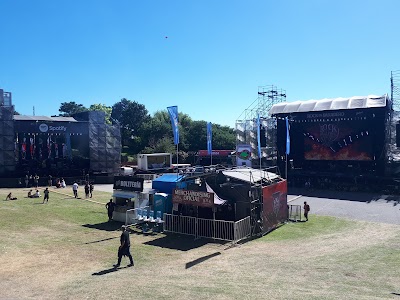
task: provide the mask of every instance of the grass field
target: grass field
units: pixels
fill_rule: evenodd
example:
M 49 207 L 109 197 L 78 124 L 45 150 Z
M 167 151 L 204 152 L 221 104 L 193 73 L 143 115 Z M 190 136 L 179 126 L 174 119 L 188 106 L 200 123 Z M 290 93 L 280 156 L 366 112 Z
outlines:
M 309 222 L 289 223 L 261 238 L 231 248 L 229 244 L 209 242 L 188 237 L 159 234 L 147 236 L 135 231 L 131 235 L 132 251 L 135 261 L 135 268 L 123 268 L 129 262 L 124 257 L 121 269 L 116 270 L 111 267 L 115 262 L 120 233 L 118 229 L 121 224 L 108 222 L 104 205 L 110 197 L 110 193 L 94 192 L 93 202 L 72 198 L 72 189 L 51 190 L 49 204 L 42 204 L 42 199 L 26 199 L 27 189 L 11 189 L 18 200 L 3 201 L 10 190 L 0 189 L 0 299 L 231 299 L 400 299 L 400 226 L 396 225 L 362 222 L 312 215 Z

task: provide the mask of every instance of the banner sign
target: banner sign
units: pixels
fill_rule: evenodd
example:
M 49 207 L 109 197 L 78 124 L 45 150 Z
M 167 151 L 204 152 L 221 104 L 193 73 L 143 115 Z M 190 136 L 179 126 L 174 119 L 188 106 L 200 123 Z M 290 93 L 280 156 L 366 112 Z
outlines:
M 212 156 L 221 156 L 226 157 L 230 156 L 233 151 L 234 153 L 234 150 L 212 150 Z M 199 150 L 197 154 L 197 155 L 202 157 L 205 156 L 209 156 L 208 151 L 209 150 Z
M 43 121 L 35 122 L 15 120 L 14 123 L 14 132 L 28 133 L 51 134 L 88 134 L 89 132 L 88 126 L 88 122 L 49 122 Z
M 286 221 L 288 217 L 287 198 L 287 180 L 267 186 L 262 188 L 263 202 L 263 231 L 267 232 L 271 230 L 281 223 Z
M 123 190 L 133 191 L 142 192 L 143 190 L 144 182 L 144 178 L 135 177 L 129 176 L 115 176 L 114 179 L 114 189 Z
M 173 130 L 174 140 L 174 144 L 177 145 L 179 144 L 179 136 L 178 117 L 178 107 L 176 106 L 170 106 L 172 107 L 167 107 L 168 112 L 170 116 L 172 128 Z
M 207 207 L 213 207 L 214 205 L 214 193 L 211 193 L 203 191 L 186 190 L 180 189 L 175 189 L 174 188 L 172 197 L 173 203 L 187 204 L 196 206 Z
M 212 155 L 212 123 L 210 122 L 208 123 L 207 124 L 207 153 L 208 155 Z
M 237 166 L 244 166 L 251 167 L 251 152 L 252 150 L 251 145 L 237 145 L 236 152 L 236 158 Z

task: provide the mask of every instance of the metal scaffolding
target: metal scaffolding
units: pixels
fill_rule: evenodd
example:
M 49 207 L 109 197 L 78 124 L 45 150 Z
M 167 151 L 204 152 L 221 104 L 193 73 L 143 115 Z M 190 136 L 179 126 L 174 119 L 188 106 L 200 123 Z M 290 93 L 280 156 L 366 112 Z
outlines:
M 396 70 L 391 72 L 391 99 L 393 106 L 393 110 L 398 111 L 400 111 L 400 70 Z
M 269 86 L 259 86 L 258 89 L 257 98 L 249 107 L 245 109 L 236 121 L 235 127 L 236 131 L 236 145 L 241 145 L 246 144 L 251 146 L 252 151 L 252 159 L 260 158 L 257 150 L 258 146 L 257 141 L 257 117 L 260 116 L 261 132 L 261 145 L 266 145 L 261 147 L 262 157 L 267 161 L 266 165 L 276 165 L 276 120 L 269 117 L 269 111 L 272 107 L 275 104 L 286 101 L 286 91 L 278 88 L 273 85 Z

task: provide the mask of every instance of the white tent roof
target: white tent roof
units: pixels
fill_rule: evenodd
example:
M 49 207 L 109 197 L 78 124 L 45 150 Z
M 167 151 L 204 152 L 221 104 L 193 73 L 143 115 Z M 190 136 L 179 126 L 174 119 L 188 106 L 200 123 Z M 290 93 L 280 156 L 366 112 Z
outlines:
M 310 112 L 332 110 L 351 109 L 366 108 L 385 107 L 387 102 L 387 95 L 380 96 L 372 95 L 367 96 L 357 96 L 349 98 L 340 98 L 328 99 L 314 100 L 302 101 L 288 102 L 280 103 L 273 105 L 269 112 L 269 115 L 282 114 L 294 113 L 301 112 Z
M 226 170 L 222 171 L 222 172 L 225 176 L 234 178 L 242 181 L 249 182 L 258 182 L 262 180 L 260 179 L 272 180 L 280 177 L 277 174 L 258 169 L 248 168 L 236 168 L 238 169 Z

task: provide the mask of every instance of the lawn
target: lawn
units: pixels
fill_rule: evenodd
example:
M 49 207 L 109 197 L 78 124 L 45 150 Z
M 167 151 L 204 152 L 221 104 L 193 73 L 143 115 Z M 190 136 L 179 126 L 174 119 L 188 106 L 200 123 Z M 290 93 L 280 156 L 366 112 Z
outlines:
M 0 299 L 147 299 L 151 298 L 168 299 L 356 299 L 400 299 L 399 263 L 400 259 L 400 226 L 396 225 L 362 222 L 311 215 L 309 222 L 289 223 L 261 238 L 233 247 L 229 244 L 163 234 L 145 235 L 136 230 L 131 233 L 132 251 L 135 261 L 135 268 L 123 268 L 129 262 L 124 257 L 121 269 L 113 269 L 112 264 L 116 262 L 116 251 L 119 243 L 120 223 L 108 222 L 104 204 L 110 199 L 110 193 L 96 192 L 91 200 L 73 198 L 71 189 L 51 189 L 49 204 L 42 204 L 42 199 L 26 199 L 27 189 L 11 189 L 17 200 L 3 201 L 10 190 L 0 189 Z

